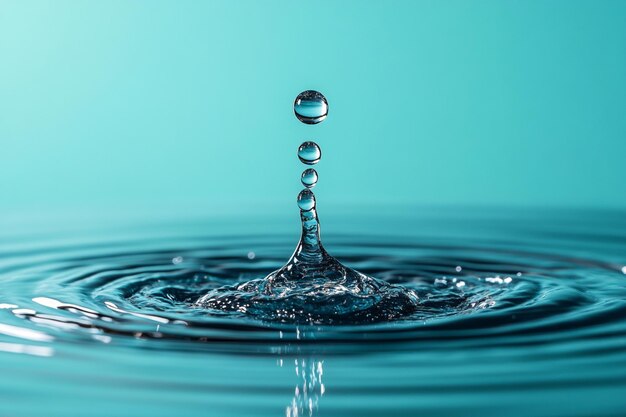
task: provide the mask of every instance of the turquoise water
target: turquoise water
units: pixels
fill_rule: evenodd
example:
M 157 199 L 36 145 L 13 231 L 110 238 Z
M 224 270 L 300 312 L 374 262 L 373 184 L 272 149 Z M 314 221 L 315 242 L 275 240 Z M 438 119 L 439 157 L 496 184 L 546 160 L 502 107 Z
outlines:
M 0 416 L 339 416 L 508 416 L 573 417 L 623 416 L 626 405 L 626 193 L 624 189 L 626 142 L 626 2 L 578 0 L 525 1 L 399 0 L 392 2 L 335 1 L 293 2 L 274 0 L 89 2 L 0 0 Z M 264 276 L 284 277 L 300 231 L 294 198 L 299 191 L 301 210 L 321 202 L 324 247 L 344 265 L 366 275 L 336 285 L 311 284 L 262 286 Z M 317 181 L 317 171 L 304 173 L 295 153 L 298 145 L 314 141 L 324 150 L 314 197 L 307 189 Z M 308 88 L 322 90 L 329 100 L 306 100 L 293 107 L 295 94 Z M 299 161 L 317 163 L 322 151 L 305 145 Z M 331 271 L 348 272 L 330 261 Z
M 626 216 L 621 211 L 401 210 L 389 207 L 377 215 L 329 215 L 323 225 L 325 247 L 346 265 L 390 283 L 415 290 L 419 297 L 418 311 L 386 322 L 363 325 L 319 325 L 293 324 L 279 319 L 257 320 L 246 314 L 224 314 L 199 307 L 192 302 L 209 289 L 262 277 L 283 265 L 296 244 L 298 227 L 294 219 L 264 216 L 184 220 L 177 218 L 153 222 L 117 215 L 105 222 L 56 221 L 42 228 L 30 222 L 6 228 L 0 243 L 0 363 L 4 377 L 0 380 L 1 414 L 15 416 L 195 415 L 234 416 L 355 415 L 504 416 L 618 416 L 624 409 L 626 350 Z

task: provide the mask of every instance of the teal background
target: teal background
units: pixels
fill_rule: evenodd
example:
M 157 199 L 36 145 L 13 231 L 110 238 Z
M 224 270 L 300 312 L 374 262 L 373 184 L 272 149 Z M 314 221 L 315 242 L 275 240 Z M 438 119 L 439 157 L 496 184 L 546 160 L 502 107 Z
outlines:
M 275 204 L 294 210 L 301 166 L 294 153 L 302 140 L 316 139 L 323 149 L 317 196 L 327 211 L 358 201 L 369 204 L 563 206 L 626 207 L 626 1 L 344 1 L 107 1 L 0 1 L 0 211 L 49 211 L 80 207 L 126 210 L 141 206 L 216 211 L 255 204 Z M 329 98 L 330 116 L 319 126 L 306 126 L 293 117 L 292 100 L 303 89 L 319 89 Z

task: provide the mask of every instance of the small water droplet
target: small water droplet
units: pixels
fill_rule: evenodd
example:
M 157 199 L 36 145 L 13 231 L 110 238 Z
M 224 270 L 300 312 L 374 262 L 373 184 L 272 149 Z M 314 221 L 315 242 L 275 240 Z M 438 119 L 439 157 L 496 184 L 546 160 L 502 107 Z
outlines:
M 313 165 L 318 163 L 321 158 L 321 150 L 319 146 L 314 142 L 310 141 L 306 141 L 299 146 L 298 151 L 298 156 L 300 161 L 308 165 Z
M 307 189 L 303 189 L 299 194 L 297 198 L 297 203 L 301 210 L 306 211 L 312 210 L 315 206 L 315 196 L 311 190 Z
M 248 251 L 247 257 L 248 259 L 253 260 L 256 256 L 255 252 L 251 251 L 249 253 Z
M 318 180 L 318 175 L 315 169 L 310 168 L 303 171 L 301 177 L 301 181 L 304 186 L 308 188 L 311 188 L 315 186 Z
M 320 92 L 313 90 L 306 90 L 299 94 L 294 101 L 294 112 L 297 118 L 302 122 L 308 124 L 316 124 L 321 122 L 328 116 L 328 103 L 325 97 Z
M 182 256 L 177 256 L 172 259 L 172 263 L 175 265 L 182 263 L 184 259 L 183 258 Z

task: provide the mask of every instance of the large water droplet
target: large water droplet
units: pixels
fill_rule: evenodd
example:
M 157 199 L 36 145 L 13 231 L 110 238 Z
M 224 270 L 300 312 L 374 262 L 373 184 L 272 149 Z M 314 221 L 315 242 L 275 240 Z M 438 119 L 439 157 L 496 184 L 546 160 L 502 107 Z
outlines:
M 308 165 L 313 165 L 319 162 L 321 158 L 321 150 L 319 146 L 314 142 L 310 141 L 306 141 L 299 146 L 298 151 L 298 156 L 300 161 Z
M 307 189 L 303 189 L 299 194 L 297 198 L 297 203 L 301 210 L 305 211 L 309 211 L 315 208 L 315 196 L 311 190 Z
M 301 181 L 304 186 L 308 188 L 311 188 L 315 186 L 318 180 L 318 175 L 315 169 L 310 168 L 303 171 L 301 177 Z
M 294 101 L 294 112 L 297 118 L 302 122 L 308 124 L 317 124 L 324 120 L 328 114 L 328 104 L 326 99 L 320 92 L 313 90 L 308 90 L 299 94 Z

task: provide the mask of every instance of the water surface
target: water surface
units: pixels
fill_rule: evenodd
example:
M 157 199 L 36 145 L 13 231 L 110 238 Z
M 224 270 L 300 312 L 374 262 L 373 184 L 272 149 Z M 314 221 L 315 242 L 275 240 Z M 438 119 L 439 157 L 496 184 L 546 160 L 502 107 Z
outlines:
M 626 405 L 626 219 L 624 212 L 474 210 L 402 211 L 382 210 L 378 216 L 332 215 L 323 217 L 325 247 L 344 264 L 376 278 L 414 291 L 419 296 L 419 308 L 410 314 L 377 323 L 333 325 L 298 324 L 276 317 L 259 321 L 245 311 L 227 312 L 203 308 L 194 302 L 212 289 L 262 277 L 284 265 L 298 239 L 298 220 L 263 216 L 231 220 L 216 218 L 185 220 L 178 218 L 150 222 L 120 217 L 102 224 L 65 222 L 43 229 L 27 222 L 7 229 L 0 241 L 0 359 L 4 377 L 0 382 L 1 414 L 17 416 L 181 415 L 250 416 L 338 415 L 519 416 L 619 416 Z

